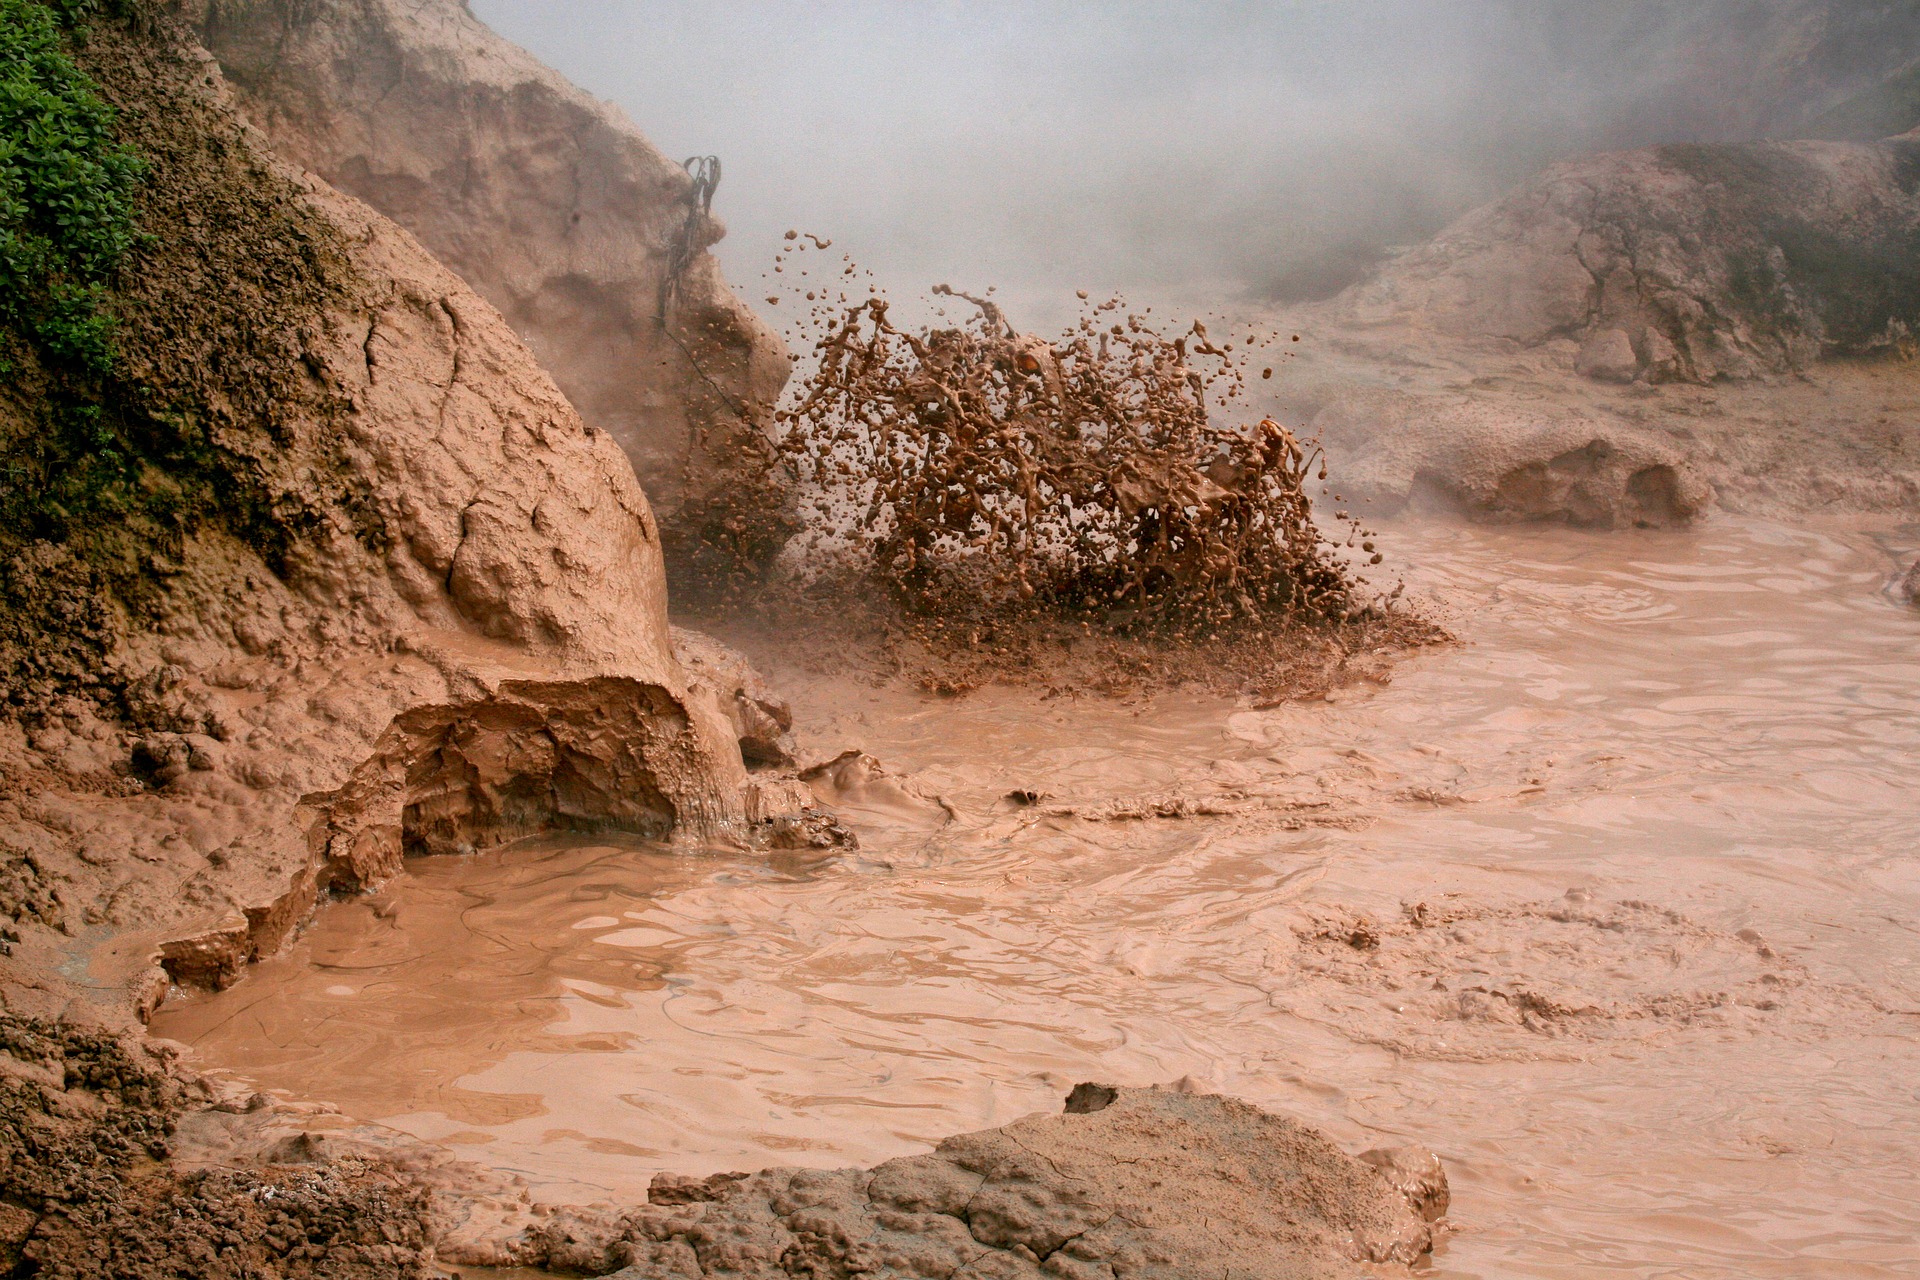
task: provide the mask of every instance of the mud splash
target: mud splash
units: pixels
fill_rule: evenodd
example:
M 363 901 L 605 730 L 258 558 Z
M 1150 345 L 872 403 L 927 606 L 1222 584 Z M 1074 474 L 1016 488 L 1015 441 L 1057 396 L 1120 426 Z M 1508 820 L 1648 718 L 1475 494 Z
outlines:
M 779 419 L 787 424 L 780 451 L 809 498 L 804 528 L 822 534 L 845 532 L 866 574 L 915 615 L 1051 609 L 1111 625 L 1156 622 L 1211 630 L 1228 622 L 1290 611 L 1345 618 L 1368 605 L 1344 564 L 1326 552 L 1306 491 L 1318 455 L 1271 418 L 1243 430 L 1210 423 L 1209 400 L 1225 409 L 1244 388 L 1231 343 L 1217 348 L 1200 322 L 1171 341 L 1117 298 L 1088 308 L 1075 329 L 1054 343 L 1016 331 L 995 303 L 938 286 L 935 293 L 963 298 L 979 310 L 968 324 L 913 333 L 892 323 L 889 303 L 877 297 L 841 313 L 815 344 L 815 367 Z
M 791 232 L 773 271 L 793 270 L 785 296 L 801 313 L 789 334 L 811 348 L 804 371 L 774 416 L 773 432 L 734 488 L 737 509 L 707 557 L 735 566 L 709 597 L 736 615 L 801 617 L 808 632 L 855 633 L 926 686 L 958 690 L 1065 659 L 1090 679 L 1129 668 L 1147 676 L 1181 667 L 1186 679 L 1233 690 L 1303 684 L 1292 671 L 1330 652 L 1432 643 L 1444 635 L 1400 605 L 1400 589 L 1376 590 L 1363 573 L 1384 560 L 1372 534 L 1330 492 L 1318 444 L 1249 408 L 1249 379 L 1269 338 L 1212 336 L 1203 320 L 1169 326 L 1118 296 L 1095 302 L 1082 290 L 1079 320 L 1054 340 L 1017 329 L 996 301 L 937 284 L 924 304 L 937 321 L 915 327 L 870 283 L 862 298 L 852 257 L 825 258 L 832 242 Z
M 169 1004 L 154 1030 L 195 1044 L 198 1059 L 458 1147 L 465 1156 L 525 1173 L 556 1201 L 637 1194 L 654 1172 L 868 1163 L 1053 1106 L 1074 1080 L 1193 1081 L 1318 1124 L 1350 1149 L 1412 1140 L 1440 1151 L 1453 1178 L 1455 1234 L 1434 1275 L 1903 1276 L 1920 1264 L 1920 1188 L 1909 1156 L 1920 1138 L 1920 875 L 1912 856 L 1916 616 L 1883 588 L 1920 542 L 1727 520 L 1700 532 L 1597 536 L 1562 530 L 1395 528 L 1419 588 L 1457 608 L 1465 645 L 1412 659 L 1385 685 L 1267 709 L 1189 696 L 1115 704 L 992 688 L 955 702 L 767 664 L 795 705 L 806 760 L 864 747 L 899 776 L 846 766 L 822 780 L 862 839 L 859 855 L 808 867 L 674 857 L 652 846 L 546 842 L 420 862 L 383 896 L 342 905 L 231 992 Z

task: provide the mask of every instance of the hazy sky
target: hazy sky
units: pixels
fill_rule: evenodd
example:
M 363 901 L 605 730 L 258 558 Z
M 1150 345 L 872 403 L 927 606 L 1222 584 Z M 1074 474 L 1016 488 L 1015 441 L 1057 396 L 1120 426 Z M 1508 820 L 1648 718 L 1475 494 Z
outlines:
M 1091 288 L 1235 290 L 1309 286 L 1383 244 L 1421 237 L 1565 151 L 1599 138 L 1628 67 L 1597 81 L 1556 31 L 1547 0 L 1271 0 L 1267 3 L 1065 3 L 1049 0 L 470 0 L 477 15 L 591 91 L 618 103 L 673 158 L 716 152 L 726 168 L 714 209 L 732 229 L 719 251 L 731 279 L 750 286 L 790 225 L 829 236 L 900 289 L 996 283 L 1020 293 Z

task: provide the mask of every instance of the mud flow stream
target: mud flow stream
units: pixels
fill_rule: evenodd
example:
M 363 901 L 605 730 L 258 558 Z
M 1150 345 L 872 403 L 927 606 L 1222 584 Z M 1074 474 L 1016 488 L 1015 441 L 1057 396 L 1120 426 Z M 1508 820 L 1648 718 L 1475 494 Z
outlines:
M 1728 519 L 1691 533 L 1633 535 L 1430 526 L 1387 530 L 1413 586 L 1444 605 L 1466 643 L 1403 663 L 1390 684 L 1267 711 L 1189 697 L 1131 705 L 990 692 L 945 702 L 772 668 L 820 759 L 859 746 L 903 780 L 846 775 L 836 804 L 863 841 L 859 853 L 809 867 L 571 838 L 416 864 L 383 895 L 330 907 L 293 949 L 222 994 L 169 1002 L 153 1030 L 193 1045 L 201 1063 L 456 1147 L 467 1157 L 520 1172 L 555 1201 L 640 1195 L 654 1171 L 868 1163 L 1058 1104 L 1073 1081 L 1192 1082 L 1320 1123 L 1351 1149 L 1401 1137 L 1434 1147 L 1450 1165 L 1458 1229 L 1434 1261 L 1437 1276 L 1883 1277 L 1920 1275 L 1920 715 L 1920 618 L 1882 590 L 1894 563 L 1920 536 L 1796 530 Z

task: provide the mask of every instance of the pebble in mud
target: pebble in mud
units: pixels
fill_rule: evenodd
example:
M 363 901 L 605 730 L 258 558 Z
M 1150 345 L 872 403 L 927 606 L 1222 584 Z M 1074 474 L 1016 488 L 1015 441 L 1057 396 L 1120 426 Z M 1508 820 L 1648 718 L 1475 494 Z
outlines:
M 1300 919 L 1267 961 L 1278 982 L 1270 994 L 1275 1006 L 1413 1057 L 1490 1061 L 1580 1057 L 1609 1042 L 1639 1042 L 1686 1028 L 1738 1029 L 1775 1011 L 1788 999 L 1871 1003 L 1849 990 L 1819 985 L 1799 965 L 1782 957 L 1752 928 L 1728 934 L 1699 925 L 1677 912 L 1641 901 L 1604 902 L 1577 888 L 1558 900 L 1494 906 L 1450 896 L 1406 905 L 1396 920 L 1335 908 L 1323 908 Z

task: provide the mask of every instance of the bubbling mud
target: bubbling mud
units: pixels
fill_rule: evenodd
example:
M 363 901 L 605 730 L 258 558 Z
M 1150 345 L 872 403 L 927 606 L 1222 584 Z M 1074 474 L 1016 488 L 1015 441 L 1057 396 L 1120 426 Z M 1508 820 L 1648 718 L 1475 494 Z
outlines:
M 286 956 L 260 964 L 232 991 L 169 1003 L 154 1030 L 194 1044 L 197 1061 L 424 1136 L 531 1179 L 546 1199 L 638 1198 L 654 1172 L 869 1164 L 1057 1105 L 1075 1081 L 1191 1082 L 1305 1119 L 1349 1149 L 1417 1142 L 1446 1160 L 1457 1231 L 1434 1259 L 1434 1276 L 1898 1277 L 1919 1269 L 1920 879 L 1913 856 L 1917 616 L 1884 588 L 1920 545 L 1920 531 L 1874 538 L 1725 520 L 1698 531 L 1596 535 L 1567 530 L 1397 527 L 1416 588 L 1458 614 L 1465 645 L 1433 650 L 1322 702 L 1261 706 L 1195 694 L 1073 700 L 999 686 L 950 700 L 798 665 L 774 640 L 755 654 L 795 704 L 801 752 L 862 842 L 858 852 L 800 865 L 575 840 L 530 842 L 460 858 L 423 858 L 383 894 L 331 908 Z
M 1327 476 L 1317 447 L 1271 417 L 1244 421 L 1254 339 L 1213 338 L 1201 320 L 1174 334 L 1118 297 L 1084 304 L 1078 323 L 1054 341 L 1017 330 L 997 302 L 937 284 L 931 293 L 969 309 L 960 323 L 914 327 L 897 322 L 893 303 L 873 291 L 849 305 L 838 280 L 800 291 L 822 241 L 792 235 L 777 271 L 793 266 L 811 359 L 775 420 L 776 437 L 743 476 L 725 558 L 746 569 L 778 548 L 782 570 L 771 594 L 754 582 L 754 607 L 805 611 L 815 624 L 844 615 L 848 606 L 926 649 L 930 666 L 950 657 L 1011 672 L 1080 641 L 1085 667 L 1184 663 L 1190 677 L 1215 670 L 1244 687 L 1248 667 L 1274 667 L 1277 655 L 1434 641 L 1440 634 L 1365 582 L 1361 571 L 1384 561 L 1373 534 L 1341 509 L 1324 532 L 1309 491 Z M 1145 641 L 1125 657 L 1094 639 Z
M 992 301 L 958 294 L 980 310 L 966 326 L 912 333 L 895 326 L 881 298 L 847 310 L 815 346 L 816 365 L 784 420 L 783 452 L 809 496 L 809 528 L 845 527 L 868 574 L 916 614 L 1050 608 L 1109 621 L 1117 614 L 1204 626 L 1298 609 L 1330 618 L 1360 609 L 1347 567 L 1325 554 L 1306 493 L 1315 457 L 1290 431 L 1268 418 L 1246 431 L 1211 425 L 1206 406 L 1212 382 L 1239 382 L 1229 353 L 1211 344 L 1202 325 L 1170 341 L 1116 300 L 1099 305 L 1057 343 L 1018 333 Z M 1208 377 L 1195 366 L 1202 355 L 1220 362 Z

